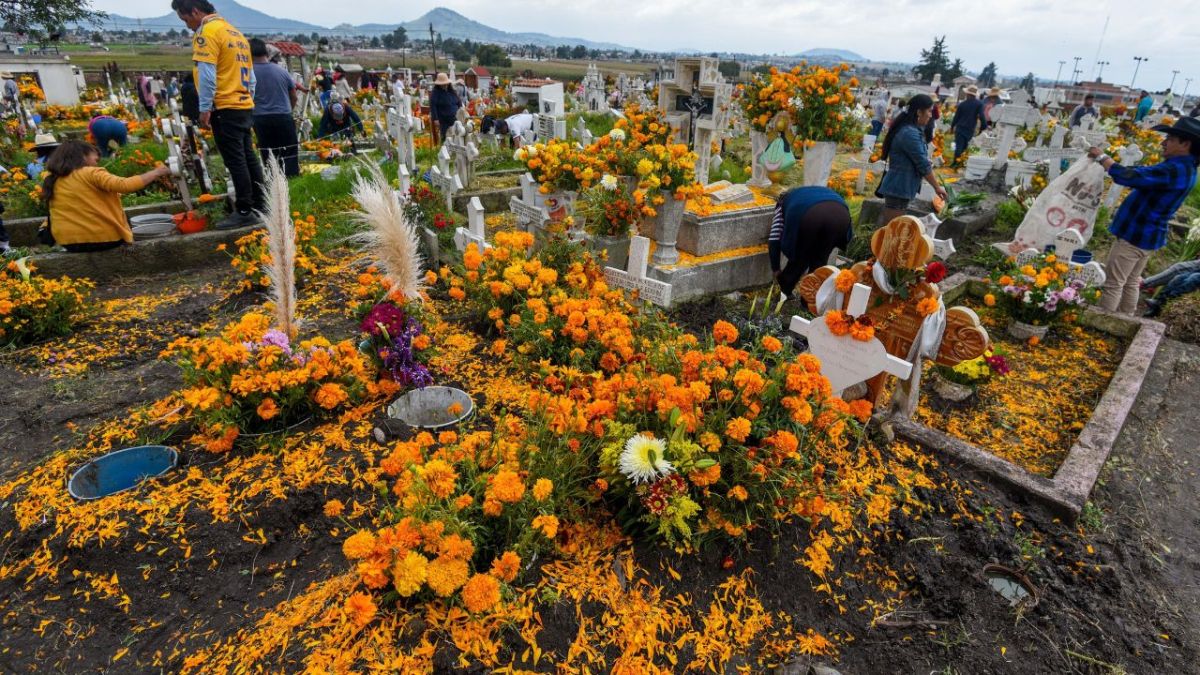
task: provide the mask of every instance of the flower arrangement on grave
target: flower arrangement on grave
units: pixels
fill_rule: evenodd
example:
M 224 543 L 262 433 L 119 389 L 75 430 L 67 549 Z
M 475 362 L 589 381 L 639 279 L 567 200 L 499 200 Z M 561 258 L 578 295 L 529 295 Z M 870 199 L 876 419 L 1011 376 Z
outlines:
M 916 289 L 923 284 L 935 284 L 945 279 L 948 270 L 943 262 L 931 261 L 924 265 L 910 268 L 906 267 L 884 268 L 887 281 L 893 290 L 893 294 L 904 300 L 916 299 Z M 848 272 L 852 276 L 846 277 L 840 272 L 837 281 L 838 291 L 847 292 L 858 279 L 854 273 L 843 269 L 843 273 Z M 873 257 L 867 261 L 864 276 L 869 277 L 873 275 L 875 266 L 879 262 Z M 922 314 L 930 313 L 922 310 Z M 848 290 L 842 291 L 843 286 Z
M 705 194 L 703 186 L 697 183 L 695 177 L 696 154 L 688 149 L 685 144 L 657 144 L 645 145 L 635 153 L 636 161 L 634 172 L 637 183 L 632 196 L 643 216 L 653 218 L 668 196 L 682 202 Z
M 796 66 L 789 70 L 781 70 L 773 66 L 767 74 L 755 74 L 747 84 L 739 85 L 741 106 L 747 121 L 753 130 L 768 133 L 770 123 L 780 112 L 791 113 L 794 108 L 793 101 L 797 99 L 804 84 L 804 66 Z
M 41 176 L 28 176 L 25 164 L 21 163 L 0 174 L 0 199 L 4 201 L 6 218 L 34 217 L 47 215 L 48 209 L 43 197 Z M 13 157 L 14 163 L 20 159 Z
M 52 279 L 34 275 L 35 267 L 23 259 L 11 260 L 0 269 L 0 348 L 24 346 L 50 337 L 67 335 L 85 318 L 90 294 L 95 285 L 87 279 L 74 280 L 67 277 Z
M 852 89 L 858 86 L 857 78 L 851 78 L 843 83 L 840 76 L 850 69 L 845 63 L 831 68 L 802 64 L 799 68 L 799 80 L 795 95 L 789 102 L 792 121 L 796 130 L 797 138 L 804 140 L 806 144 L 821 142 L 850 143 L 861 137 L 867 121 L 854 114 L 855 98 Z
M 662 329 L 657 317 L 641 314 L 630 304 L 622 290 L 608 288 L 601 266 L 581 249 L 556 239 L 534 253 L 532 233 L 516 231 L 496 233 L 493 247 L 481 252 L 469 243 L 461 266 L 443 276 L 451 300 L 462 302 L 486 324 L 488 332 L 496 337 L 490 348 L 495 355 L 513 351 L 519 358 L 534 362 L 544 360 L 552 364 L 610 372 L 647 352 Z
M 243 236 L 234 242 L 232 252 L 228 250 L 225 244 L 218 245 L 218 249 L 226 252 L 230 257 L 230 265 L 244 276 L 238 283 L 238 291 L 246 291 L 265 288 L 270 284 L 266 271 L 272 260 L 268 244 L 268 236 L 266 231 L 260 229 Z M 317 265 L 326 258 L 316 244 L 317 223 L 315 217 L 311 215 L 301 217 L 300 212 L 293 212 L 296 250 L 295 271 L 298 281 L 317 272 Z
M 30 76 L 21 76 L 17 82 L 20 98 L 36 101 L 45 101 L 45 95 L 42 89 L 34 78 Z
M 604 174 L 598 184 L 583 191 L 575 207 L 575 216 L 584 219 L 586 231 L 590 234 L 607 237 L 626 237 L 637 226 L 641 213 L 634 200 L 618 177 L 611 174 Z
M 272 327 L 272 319 L 264 314 L 248 313 L 213 336 L 177 339 L 168 346 L 163 355 L 174 357 L 183 370 L 184 388 L 178 393 L 184 409 L 200 429 L 194 440 L 213 452 L 227 452 L 241 433 L 277 431 L 313 416 L 328 416 L 354 405 L 369 391 L 378 390 L 365 357 L 350 340 L 333 344 L 321 337 L 303 340 L 295 344 L 287 333 Z
M 1041 254 L 1024 264 L 1018 264 L 1015 259 L 1010 259 L 993 270 L 990 275 L 988 291 L 984 299 L 986 305 L 993 306 L 1000 304 L 1014 321 L 1033 326 L 1052 326 L 1069 308 L 1080 308 L 1099 299 L 1099 290 L 1093 286 L 1088 286 L 1080 277 L 1069 275 L 1069 265 L 1059 261 L 1054 254 Z
M 428 361 L 432 354 L 430 336 L 424 332 L 423 324 L 412 314 L 420 309 L 416 302 L 404 307 L 386 298 L 369 307 L 360 319 L 359 328 L 365 337 L 359 346 L 361 350 L 370 355 L 382 372 L 403 388 L 421 388 L 433 384 L 433 378 L 427 366 Z
M 810 355 L 794 356 L 786 344 L 768 335 L 737 350 L 738 330 L 731 324 L 718 320 L 706 345 L 692 340 L 649 358 L 645 373 L 632 378 L 618 374 L 595 386 L 594 409 L 610 411 L 599 453 L 599 467 L 618 518 L 628 532 L 649 534 L 681 549 L 690 549 L 715 539 L 744 540 L 754 529 L 775 529 L 790 515 L 811 515 L 820 511 L 822 469 L 819 458 L 824 448 L 844 446 L 870 414 L 871 405 L 863 400 L 849 404 L 830 396 L 829 382 L 821 375 L 818 360 Z
M 419 227 L 423 227 L 435 233 L 442 250 L 454 250 L 454 233 L 457 226 L 466 221 L 452 211 L 447 209 L 445 197 L 441 191 L 425 183 L 420 183 L 410 186 L 407 200 L 402 204 L 406 220 Z
M 953 367 L 934 363 L 932 369 L 935 376 L 934 389 L 942 398 L 954 401 L 960 401 L 969 398 L 980 384 L 995 377 L 1003 377 L 1011 371 L 1007 358 L 1008 354 L 1002 348 L 991 346 L 981 356 L 961 362 Z M 942 384 L 947 383 L 957 386 L 947 387 Z
M 523 163 L 532 175 L 540 184 L 539 190 L 545 195 L 555 191 L 576 191 L 585 190 L 599 181 L 606 171 L 604 163 L 594 154 L 578 148 L 573 144 L 563 140 L 553 139 L 547 142 L 521 147 L 514 154 L 514 158 Z

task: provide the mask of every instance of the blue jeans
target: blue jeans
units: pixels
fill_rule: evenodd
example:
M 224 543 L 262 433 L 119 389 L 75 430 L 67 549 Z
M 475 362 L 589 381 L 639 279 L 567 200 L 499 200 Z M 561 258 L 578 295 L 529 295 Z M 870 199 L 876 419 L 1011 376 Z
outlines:
M 1165 270 L 1157 274 L 1143 280 L 1142 285 L 1147 289 L 1159 287 L 1169 283 L 1178 275 L 1182 274 L 1200 272 L 1200 259 L 1196 260 L 1186 261 L 1173 264 Z
M 882 130 L 883 126 L 883 122 L 876 120 L 872 120 L 871 123 L 869 135 L 879 136 Z

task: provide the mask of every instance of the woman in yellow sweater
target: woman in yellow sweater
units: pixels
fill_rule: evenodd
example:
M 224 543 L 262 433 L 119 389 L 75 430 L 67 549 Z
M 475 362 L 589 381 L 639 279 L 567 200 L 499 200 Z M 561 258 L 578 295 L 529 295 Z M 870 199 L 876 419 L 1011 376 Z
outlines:
M 56 243 L 73 252 L 86 252 L 107 250 L 133 241 L 133 236 L 122 208 L 120 194 L 136 192 L 170 171 L 163 165 L 138 176 L 126 178 L 113 175 L 98 165 L 100 154 L 96 146 L 80 141 L 70 140 L 63 143 L 47 160 L 45 168 L 50 174 L 43 183 L 43 195 L 49 206 L 51 232 Z

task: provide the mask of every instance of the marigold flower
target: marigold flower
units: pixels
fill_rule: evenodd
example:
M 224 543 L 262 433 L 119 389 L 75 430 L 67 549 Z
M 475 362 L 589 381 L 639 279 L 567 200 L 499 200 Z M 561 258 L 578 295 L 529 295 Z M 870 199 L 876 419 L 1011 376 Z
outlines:
M 557 517 L 553 515 L 539 515 L 533 519 L 532 524 L 533 527 L 542 531 L 546 537 L 552 540 L 556 537 L 559 525 L 559 521 Z
M 478 613 L 488 610 L 500 602 L 500 589 L 498 580 L 489 574 L 481 574 L 477 573 L 468 580 L 462 591 L 462 596 L 466 609 L 472 613 Z
M 552 491 L 554 486 L 551 480 L 544 478 L 539 478 L 535 483 L 532 493 L 536 501 L 543 501 L 549 497 Z
M 319 406 L 327 410 L 331 410 L 341 405 L 347 401 L 349 397 L 345 390 L 339 384 L 333 383 L 324 383 L 314 394 L 314 399 Z
M 515 503 L 523 497 L 526 487 L 518 473 L 506 469 L 498 472 L 493 479 L 489 492 L 497 500 L 504 503 Z
M 365 558 L 370 555 L 374 551 L 376 540 L 374 535 L 370 531 L 363 530 L 352 535 L 344 542 L 342 547 L 343 553 L 348 559 L 355 560 Z
M 410 551 L 402 559 L 398 560 L 392 570 L 393 583 L 398 593 L 403 597 L 410 597 L 419 591 L 427 579 L 428 569 L 428 560 L 417 552 Z
M 712 333 L 714 340 L 719 344 L 730 344 L 737 340 L 739 333 L 736 327 L 730 323 L 723 320 L 719 320 L 713 325 Z
M 725 431 L 726 436 L 740 443 L 746 440 L 751 431 L 751 425 L 750 421 L 743 417 L 739 416 L 729 421 L 726 426 Z
M 261 402 L 256 411 L 259 417 L 264 420 L 269 420 L 277 416 L 279 412 L 279 410 L 275 402 L 272 398 L 268 397 Z
M 748 492 L 742 485 L 736 485 L 729 490 L 727 494 L 729 498 L 743 503 L 748 497 Z
M 835 286 L 836 290 L 842 293 L 848 293 L 852 290 L 854 285 L 858 280 L 857 276 L 850 270 L 840 270 L 835 279 Z
M 928 316 L 938 311 L 940 304 L 938 298 L 930 296 L 920 300 L 917 304 L 917 311 L 922 316 Z
M 338 517 L 344 512 L 344 505 L 340 500 L 334 499 L 328 501 L 324 506 L 324 514 L 328 517 Z
M 781 341 L 774 337 L 769 335 L 763 337 L 761 345 L 768 353 L 777 353 L 782 349 L 782 345 Z
M 440 597 L 449 597 L 466 583 L 470 573 L 469 566 L 466 560 L 444 556 L 440 556 L 430 563 L 427 569 L 427 582 L 430 589 Z
M 348 597 L 344 605 L 344 610 L 353 625 L 357 628 L 361 628 L 370 622 L 374 617 L 377 611 L 377 608 L 371 596 L 366 593 L 359 592 Z
M 984 295 L 983 300 L 984 304 L 988 307 L 994 307 L 996 303 L 996 299 L 995 295 L 989 293 Z
M 455 491 L 458 474 L 450 464 L 440 459 L 428 461 L 420 470 L 421 476 L 432 494 L 439 499 L 447 498 Z
M 505 582 L 510 582 L 515 579 L 520 570 L 520 558 L 514 551 L 506 551 L 499 557 L 494 560 L 491 567 L 490 573 L 499 579 Z

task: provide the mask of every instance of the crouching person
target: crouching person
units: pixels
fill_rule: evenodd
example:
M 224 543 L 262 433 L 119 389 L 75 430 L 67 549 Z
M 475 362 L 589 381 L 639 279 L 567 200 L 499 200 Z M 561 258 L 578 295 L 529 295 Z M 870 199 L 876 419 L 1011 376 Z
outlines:
M 48 205 L 50 230 L 55 242 L 71 252 L 85 252 L 102 251 L 133 242 L 133 235 L 122 207 L 120 195 L 140 190 L 170 172 L 166 166 L 160 166 L 140 175 L 126 178 L 115 176 L 99 165 L 100 152 L 94 145 L 69 139 L 51 154 L 44 168 L 50 173 L 43 183 L 43 197 Z

